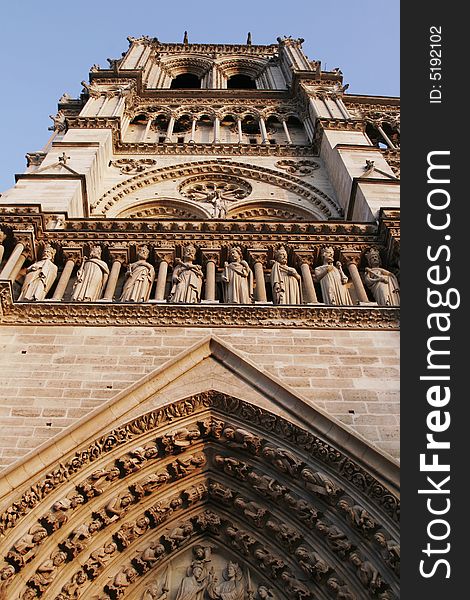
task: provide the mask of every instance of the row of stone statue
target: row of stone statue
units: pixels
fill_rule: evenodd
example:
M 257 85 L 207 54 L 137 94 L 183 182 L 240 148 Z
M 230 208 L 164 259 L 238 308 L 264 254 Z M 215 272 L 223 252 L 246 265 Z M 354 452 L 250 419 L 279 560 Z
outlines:
M 174 303 L 200 303 L 204 275 L 201 265 L 195 264 L 196 248 L 190 244 L 184 247 L 182 259 L 176 259 L 171 281 L 171 288 L 168 301 Z M 334 262 L 334 249 L 330 245 L 321 250 L 322 264 L 314 269 L 312 280 L 320 285 L 323 302 L 328 305 L 352 305 L 353 301 L 349 292 L 348 279 L 344 272 L 340 261 Z M 239 247 L 232 247 L 229 252 L 229 261 L 224 263 L 221 278 L 223 285 L 225 303 L 240 304 L 252 304 L 254 294 L 254 276 Z M 85 257 L 77 272 L 71 301 L 97 301 L 101 299 L 110 274 L 109 266 L 101 258 L 101 246 L 96 245 L 91 248 L 89 257 Z M 295 268 L 288 266 L 287 251 L 283 246 L 275 251 L 270 277 L 274 304 L 298 305 L 302 303 L 301 276 Z M 382 267 L 379 251 L 373 247 L 365 255 L 369 265 L 364 272 L 364 282 L 370 290 L 375 301 L 379 306 L 398 306 L 400 302 L 398 281 L 395 275 Z M 50 245 L 46 245 L 41 259 L 28 267 L 18 301 L 43 301 L 57 277 L 58 269 L 54 263 L 55 249 Z M 120 298 L 121 302 L 148 302 L 155 277 L 155 269 L 148 261 L 150 250 L 145 244 L 137 248 L 137 260 L 129 265 Z

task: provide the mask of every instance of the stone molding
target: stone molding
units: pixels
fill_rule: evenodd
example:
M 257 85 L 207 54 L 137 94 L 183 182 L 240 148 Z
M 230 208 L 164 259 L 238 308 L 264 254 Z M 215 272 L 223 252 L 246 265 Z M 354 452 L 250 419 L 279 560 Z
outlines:
M 0 323 L 9 324 L 38 325 L 116 325 L 212 327 L 284 327 L 332 329 L 399 330 L 399 309 L 394 308 L 362 307 L 301 306 L 223 305 L 210 306 L 202 304 L 183 305 L 144 303 L 126 304 L 97 302 L 93 303 L 55 302 L 13 302 L 11 284 L 7 281 L 0 281 L 0 302 L 1 308 Z

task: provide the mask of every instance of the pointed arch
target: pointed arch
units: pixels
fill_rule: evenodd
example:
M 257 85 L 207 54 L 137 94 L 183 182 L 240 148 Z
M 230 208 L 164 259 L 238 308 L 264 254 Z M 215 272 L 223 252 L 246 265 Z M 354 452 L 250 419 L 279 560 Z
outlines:
M 398 562 L 397 530 L 399 507 L 396 491 L 396 471 L 386 459 L 336 423 L 216 340 L 207 340 L 128 390 L 73 428 L 68 435 L 68 452 L 60 438 L 6 474 L 9 485 L 23 481 L 21 497 L 14 499 L 11 492 L 2 501 L 0 550 L 7 561 L 1 566 L 10 576 L 4 579 L 13 598 L 30 589 L 45 598 L 89 598 L 92 593 L 101 598 L 138 598 L 150 580 L 161 581 L 166 568 L 181 567 L 196 543 L 211 546 L 220 572 L 221 561 L 238 560 L 246 584 L 250 576 L 255 586 L 271 580 L 279 598 L 330 598 L 330 591 L 339 588 L 357 598 L 380 593 L 396 598 Z M 165 404 L 166 383 L 211 357 L 264 394 L 263 408 L 237 396 L 210 389 Z

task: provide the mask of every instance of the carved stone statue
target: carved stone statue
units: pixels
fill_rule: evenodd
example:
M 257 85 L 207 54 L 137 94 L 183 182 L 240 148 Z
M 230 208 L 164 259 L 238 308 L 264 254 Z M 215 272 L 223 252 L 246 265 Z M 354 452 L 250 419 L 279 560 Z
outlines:
M 245 600 L 245 596 L 246 588 L 244 576 L 238 563 L 228 562 L 222 574 L 224 581 L 219 584 L 212 569 L 209 575 L 209 583 L 207 589 L 208 597 L 214 600 Z
M 242 257 L 242 253 L 239 247 L 235 247 L 230 250 L 229 256 L 230 262 L 225 262 L 224 270 L 222 274 L 222 280 L 225 284 L 225 303 L 247 304 L 251 304 L 253 295 L 253 274 L 246 261 Z
M 109 275 L 109 269 L 106 263 L 101 260 L 101 247 L 95 244 L 91 249 L 89 258 L 85 258 L 80 267 L 77 273 L 77 277 L 72 294 L 72 301 L 95 301 L 100 299 Z
M 155 276 L 155 271 L 153 266 L 147 262 L 149 255 L 149 248 L 145 245 L 139 247 L 137 251 L 137 261 L 129 265 L 126 275 L 126 280 L 124 284 L 120 301 L 125 302 L 144 302 L 148 301 Z
M 43 250 L 42 259 L 29 266 L 26 273 L 18 301 L 38 301 L 43 300 L 53 284 L 57 276 L 58 268 L 53 262 L 56 251 L 51 245 L 47 244 Z
M 190 567 L 188 567 L 186 576 L 181 580 L 175 600 L 203 600 L 204 598 L 205 591 L 209 582 L 206 567 L 203 561 L 193 561 Z
M 274 260 L 270 276 L 274 304 L 301 304 L 300 285 L 301 278 L 296 269 L 287 265 L 287 253 L 284 247 L 281 247 L 274 252 Z
M 330 305 L 353 305 L 348 289 L 345 286 L 348 281 L 347 277 L 343 272 L 341 263 L 337 260 L 336 267 L 333 263 L 334 259 L 334 252 L 333 247 L 329 246 L 322 249 L 321 255 L 323 260 L 323 265 L 315 268 L 314 273 L 315 281 L 320 283 L 324 303 Z
M 400 306 L 400 294 L 398 281 L 395 275 L 381 266 L 380 252 L 375 248 L 371 248 L 365 255 L 369 266 L 365 268 L 364 280 L 367 286 L 371 291 L 375 300 L 379 305 L 388 306 Z
M 171 302 L 198 303 L 200 300 L 203 276 L 203 272 L 201 266 L 192 263 L 196 256 L 196 248 L 192 245 L 184 246 L 183 255 L 183 260 L 176 259 L 177 264 L 173 271 L 172 278 L 172 287 L 169 300 Z

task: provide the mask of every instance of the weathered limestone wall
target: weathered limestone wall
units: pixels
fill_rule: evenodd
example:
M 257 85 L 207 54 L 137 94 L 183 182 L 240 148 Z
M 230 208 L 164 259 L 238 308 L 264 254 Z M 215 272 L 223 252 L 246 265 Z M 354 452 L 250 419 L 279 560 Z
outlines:
M 253 329 L 126 327 L 5 327 L 0 328 L 0 437 L 1 443 L 0 466 L 9 465 L 106 401 L 211 333 L 269 374 L 277 377 L 312 403 L 336 417 L 382 450 L 398 457 L 399 443 L 398 364 L 399 336 L 398 332 L 309 330 L 303 329 Z

